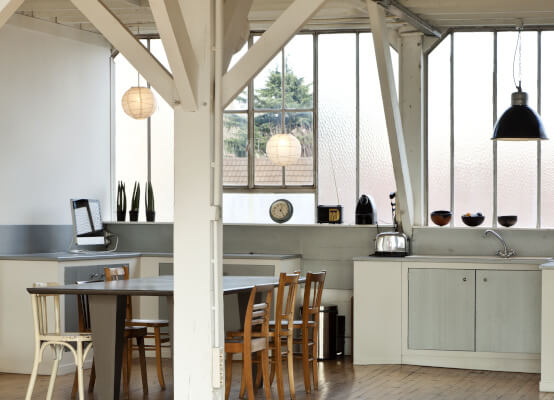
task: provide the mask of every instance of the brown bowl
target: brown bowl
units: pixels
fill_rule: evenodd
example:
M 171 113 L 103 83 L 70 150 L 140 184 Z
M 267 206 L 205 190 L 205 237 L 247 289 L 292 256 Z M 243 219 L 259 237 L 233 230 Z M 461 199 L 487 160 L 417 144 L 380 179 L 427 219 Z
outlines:
M 443 210 L 439 210 L 437 211 L 433 211 L 431 214 L 431 219 L 436 225 L 441 226 L 447 225 L 451 221 L 452 213 L 453 212 Z
M 502 216 L 498 216 L 498 223 L 503 226 L 506 227 L 510 227 L 516 224 L 517 222 L 518 217 L 515 215 L 506 215 Z
M 464 215 L 460 218 L 462 218 L 462 220 L 467 226 L 474 227 L 481 225 L 484 221 L 485 220 L 485 216 L 479 216 L 475 215 L 471 216 Z

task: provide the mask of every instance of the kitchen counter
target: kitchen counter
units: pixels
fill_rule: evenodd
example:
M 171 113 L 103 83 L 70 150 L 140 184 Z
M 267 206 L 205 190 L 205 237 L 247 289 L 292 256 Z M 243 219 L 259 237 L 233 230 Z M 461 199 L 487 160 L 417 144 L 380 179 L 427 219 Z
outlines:
M 302 258 L 302 254 L 274 254 L 252 253 L 228 253 L 223 255 L 223 259 L 254 259 L 277 260 L 284 260 L 289 259 Z
M 389 261 L 396 262 L 403 261 L 407 262 L 450 263 L 472 263 L 495 264 L 522 264 L 541 265 L 541 269 L 545 267 L 545 265 L 550 265 L 550 268 L 554 268 L 554 262 L 552 258 L 544 257 L 519 257 L 503 258 L 496 256 L 444 256 L 422 255 L 411 255 L 413 256 L 401 257 L 384 257 L 374 256 L 354 257 L 352 261 L 377 261 L 384 262 Z

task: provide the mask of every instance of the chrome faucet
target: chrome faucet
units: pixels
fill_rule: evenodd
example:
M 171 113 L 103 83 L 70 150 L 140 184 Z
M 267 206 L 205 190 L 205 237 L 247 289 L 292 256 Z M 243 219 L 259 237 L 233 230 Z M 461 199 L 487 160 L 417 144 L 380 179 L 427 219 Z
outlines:
M 485 238 L 490 234 L 497 238 L 501 243 L 504 247 L 504 250 L 498 250 L 496 254 L 497 256 L 505 258 L 509 258 L 516 255 L 516 254 L 515 250 L 511 249 L 509 249 L 505 241 L 500 234 L 499 235 L 496 231 L 489 229 L 485 231 L 484 236 Z

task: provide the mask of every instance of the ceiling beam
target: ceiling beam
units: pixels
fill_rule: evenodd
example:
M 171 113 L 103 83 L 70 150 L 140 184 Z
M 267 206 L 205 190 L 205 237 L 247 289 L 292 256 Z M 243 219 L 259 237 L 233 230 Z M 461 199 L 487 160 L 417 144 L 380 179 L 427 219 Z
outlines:
M 397 199 L 398 205 L 397 210 L 402 228 L 407 235 L 411 235 L 413 223 L 414 208 L 412 188 L 406 147 L 393 69 L 385 17 L 385 10 L 372 0 L 367 0 L 368 12 L 370 18 L 378 72 L 384 111 L 397 189 Z
M 150 0 L 150 6 L 172 71 L 175 83 L 180 100 L 180 105 L 186 111 L 197 111 L 197 88 L 198 62 L 191 41 L 179 2 L 178 0 Z
M 402 5 L 399 1 L 395 0 L 373 0 L 379 4 L 383 7 L 390 13 L 404 20 L 422 32 L 426 35 L 432 36 L 441 37 L 441 32 L 435 27 L 415 13 L 406 7 Z
M 233 99 L 246 86 L 247 82 L 257 74 L 302 27 L 319 9 L 327 0 L 295 0 L 275 21 L 271 26 L 247 52 L 238 62 L 234 67 L 223 76 L 222 87 L 222 103 L 225 108 Z
M 112 45 L 124 55 L 133 66 L 156 90 L 169 105 L 174 106 L 177 100 L 175 90 L 175 86 L 173 77 L 163 66 L 134 36 L 100 0 L 71 0 L 76 7 L 83 13 L 96 28 Z
M 23 2 L 23 0 L 0 0 L 0 27 L 1 29 L 4 25 L 17 10 Z
M 244 44 L 248 40 L 250 27 L 248 16 L 253 0 L 225 0 L 224 7 L 224 38 L 223 61 L 223 71 L 226 71 L 234 54 L 241 49 Z

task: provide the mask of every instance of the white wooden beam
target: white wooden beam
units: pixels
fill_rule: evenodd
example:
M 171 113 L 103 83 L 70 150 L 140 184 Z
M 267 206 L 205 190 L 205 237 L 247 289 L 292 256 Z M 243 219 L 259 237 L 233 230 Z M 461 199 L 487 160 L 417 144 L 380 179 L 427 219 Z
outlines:
M 413 219 L 413 196 L 406 148 L 393 70 L 387 31 L 384 9 L 372 0 L 367 0 L 368 11 L 370 19 L 380 83 L 384 110 L 397 189 L 398 212 L 403 231 L 411 236 Z
M 1 29 L 4 25 L 23 3 L 23 0 L 0 0 L 0 27 Z
M 249 37 L 249 25 L 248 14 L 254 0 L 226 0 L 224 8 L 224 37 L 223 62 L 223 71 L 226 71 L 232 58 L 233 54 L 240 50 Z
M 271 26 L 248 51 L 234 67 L 224 75 L 222 87 L 222 102 L 224 106 L 228 105 L 237 94 L 246 86 L 247 82 L 257 74 L 301 28 L 319 9 L 327 0 L 295 0 L 280 16 Z
M 189 35 L 178 0 L 150 0 L 150 6 L 173 74 L 175 83 L 180 100 L 181 106 L 185 111 L 195 111 L 197 108 L 197 98 L 196 100 L 198 65 L 197 58 L 194 52 Z
M 133 66 L 151 85 L 162 97 L 166 102 L 172 106 L 178 101 L 174 81 L 172 75 L 149 52 L 103 3 L 98 0 L 71 0 L 74 5 L 79 9 L 108 41 L 127 58 Z

